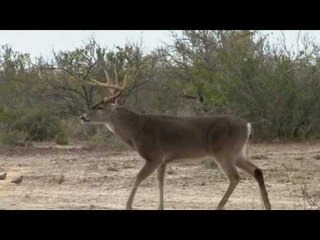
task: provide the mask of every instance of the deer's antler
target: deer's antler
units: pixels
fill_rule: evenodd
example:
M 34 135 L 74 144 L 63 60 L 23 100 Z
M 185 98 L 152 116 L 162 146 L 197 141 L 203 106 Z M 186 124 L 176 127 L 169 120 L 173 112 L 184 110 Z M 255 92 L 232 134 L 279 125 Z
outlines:
M 105 69 L 104 71 L 106 78 L 106 82 L 101 82 L 96 80 L 92 78 L 89 79 L 91 80 L 86 82 L 91 85 L 105 88 L 107 91 L 107 93 L 103 100 L 105 104 L 106 103 L 109 102 L 119 97 L 124 90 L 126 86 L 127 82 L 127 74 L 125 75 L 122 86 L 119 86 L 118 82 L 119 82 L 117 73 L 115 68 L 114 67 L 115 74 L 116 84 L 112 84 L 109 76 L 107 71 Z
M 127 77 L 127 73 L 125 76 L 123 81 L 123 85 L 121 86 L 119 86 L 119 82 L 117 72 L 115 68 L 114 68 L 116 83 L 117 84 L 112 84 L 109 76 L 107 71 L 105 69 L 104 71 L 106 78 L 106 83 L 101 82 L 96 80 L 92 78 L 90 78 L 91 81 L 86 82 L 91 85 L 102 87 L 109 89 L 109 88 L 117 90 L 122 91 L 125 89 L 127 83 L 126 81 Z

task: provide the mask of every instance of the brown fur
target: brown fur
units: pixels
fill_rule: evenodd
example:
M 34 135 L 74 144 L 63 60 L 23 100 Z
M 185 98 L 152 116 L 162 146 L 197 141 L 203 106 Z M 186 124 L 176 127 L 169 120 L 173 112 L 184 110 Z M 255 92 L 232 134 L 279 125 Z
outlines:
M 154 115 L 140 115 L 120 107 L 102 101 L 97 104 L 87 113 L 80 118 L 89 123 L 106 124 L 113 129 L 113 132 L 140 154 L 144 158 L 146 162 L 144 166 L 138 174 L 127 203 L 127 209 L 131 209 L 134 196 L 138 188 L 139 184 L 153 172 L 158 168 L 158 175 L 160 195 L 159 209 L 163 209 L 163 190 L 165 170 L 166 164 L 172 161 L 180 159 L 203 158 L 201 157 L 210 156 L 214 157 L 217 164 L 229 180 L 230 184 L 226 192 L 218 205 L 218 209 L 222 209 L 240 180 L 236 167 L 242 169 L 255 177 L 259 184 L 261 194 L 266 210 L 271 208 L 263 182 L 263 178 L 262 171 L 250 162 L 246 161 L 246 150 L 250 134 L 247 121 L 243 119 L 228 115 L 224 115 L 201 117 L 178 117 Z

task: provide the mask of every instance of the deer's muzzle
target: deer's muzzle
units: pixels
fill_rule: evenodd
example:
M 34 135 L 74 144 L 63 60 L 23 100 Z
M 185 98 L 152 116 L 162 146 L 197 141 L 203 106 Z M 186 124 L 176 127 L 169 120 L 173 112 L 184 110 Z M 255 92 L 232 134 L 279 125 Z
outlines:
M 86 116 L 82 115 L 80 118 L 80 120 L 85 122 L 89 122 L 89 120 L 84 117 Z

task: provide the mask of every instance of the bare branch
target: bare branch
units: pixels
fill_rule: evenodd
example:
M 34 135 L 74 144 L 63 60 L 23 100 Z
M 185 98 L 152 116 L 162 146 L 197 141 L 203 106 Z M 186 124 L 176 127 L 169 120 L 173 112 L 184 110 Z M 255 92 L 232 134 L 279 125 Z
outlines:
M 75 93 L 79 95 L 84 98 L 86 97 L 80 92 L 74 89 L 70 88 L 69 88 L 62 86 L 63 87 L 58 87 L 61 89 L 66 91 L 70 91 Z
M 142 85 L 147 84 L 151 81 L 145 80 L 147 81 L 145 81 L 138 83 L 134 84 L 132 88 L 131 86 L 131 89 L 134 89 Z
M 96 59 L 95 62 L 88 68 L 84 77 L 83 76 L 83 81 L 85 81 L 90 73 L 93 67 L 96 65 L 97 61 Z
M 131 94 L 134 89 L 141 86 L 145 84 L 148 84 L 150 81 L 147 80 L 139 83 L 134 84 L 130 89 L 127 89 L 127 93 L 124 95 L 127 97 Z

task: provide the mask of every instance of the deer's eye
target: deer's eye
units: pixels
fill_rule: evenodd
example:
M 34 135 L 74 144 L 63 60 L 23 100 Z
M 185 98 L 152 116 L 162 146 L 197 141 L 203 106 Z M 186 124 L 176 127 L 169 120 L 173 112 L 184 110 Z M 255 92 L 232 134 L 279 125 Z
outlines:
M 102 110 L 103 108 L 104 107 L 101 106 L 97 107 L 98 110 Z

